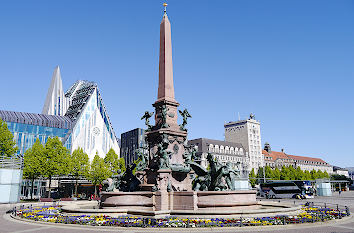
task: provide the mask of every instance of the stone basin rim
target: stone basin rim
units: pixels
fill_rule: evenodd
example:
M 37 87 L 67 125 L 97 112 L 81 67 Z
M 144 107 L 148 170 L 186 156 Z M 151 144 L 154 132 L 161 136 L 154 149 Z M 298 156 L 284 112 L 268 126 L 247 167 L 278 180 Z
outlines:
M 80 206 L 86 206 L 88 205 L 93 206 L 97 206 L 97 203 L 63 203 L 62 207 L 63 212 L 72 213 L 78 213 L 105 214 L 109 213 L 126 214 L 137 214 L 150 216 L 153 215 L 160 215 L 164 214 L 169 215 L 177 214 L 178 215 L 182 214 L 201 215 L 230 215 L 257 214 L 278 214 L 280 215 L 291 212 L 300 211 L 302 207 L 299 205 L 295 205 L 286 203 L 282 203 L 267 201 L 257 201 L 256 205 L 267 207 L 279 207 L 277 208 L 271 208 L 248 210 L 217 210 L 209 209 L 187 210 L 167 210 L 159 211 L 143 210 L 122 208 L 96 209 L 80 208 Z

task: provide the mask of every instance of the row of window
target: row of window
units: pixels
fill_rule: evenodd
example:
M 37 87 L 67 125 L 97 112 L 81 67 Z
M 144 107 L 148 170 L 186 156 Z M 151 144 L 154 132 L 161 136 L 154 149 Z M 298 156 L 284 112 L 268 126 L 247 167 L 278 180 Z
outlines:
M 285 159 L 276 159 L 279 160 L 286 162 L 294 162 L 304 164 L 322 165 L 327 165 L 326 163 L 314 161 L 306 160 L 301 160 Z M 272 157 L 266 156 L 265 155 L 265 159 L 270 160 L 272 160 Z
M 242 155 L 243 155 L 243 148 L 232 147 L 226 146 L 224 147 L 222 144 L 221 146 L 217 145 L 209 144 L 209 146 L 208 151 L 211 152 L 227 154 Z

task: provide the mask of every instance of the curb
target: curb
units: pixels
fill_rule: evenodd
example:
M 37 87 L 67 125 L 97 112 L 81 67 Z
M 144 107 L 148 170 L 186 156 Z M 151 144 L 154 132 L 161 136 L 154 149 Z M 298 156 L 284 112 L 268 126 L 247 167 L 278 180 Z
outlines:
M 173 228 L 175 227 L 167 228 L 153 228 L 131 227 L 103 226 L 95 226 L 87 225 L 71 224 L 57 223 L 37 221 L 30 220 L 18 217 L 11 214 L 3 214 L 8 216 L 5 218 L 10 218 L 14 221 L 23 222 L 28 224 L 50 226 L 61 228 L 66 228 L 91 230 L 110 231 L 115 230 L 113 229 L 119 230 L 134 231 L 134 230 L 146 232 L 165 231 L 187 231 L 191 232 L 200 231 L 215 231 L 221 229 L 224 233 L 229 231 L 233 232 L 238 231 L 259 231 L 280 230 L 284 231 L 284 228 L 291 229 L 313 228 L 316 227 L 332 226 L 334 224 L 344 224 L 348 222 L 353 222 L 354 216 L 352 215 L 349 217 L 345 217 L 341 219 L 337 219 L 324 222 L 307 223 L 299 224 L 276 225 L 262 226 L 233 227 L 216 227 L 194 228 Z

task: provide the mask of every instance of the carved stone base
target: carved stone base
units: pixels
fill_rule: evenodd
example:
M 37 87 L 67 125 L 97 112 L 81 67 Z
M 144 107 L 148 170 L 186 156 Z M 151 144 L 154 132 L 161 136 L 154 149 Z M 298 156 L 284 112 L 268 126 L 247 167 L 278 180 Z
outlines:
M 205 211 L 214 210 L 230 211 L 230 213 L 237 210 L 246 209 L 252 209 L 257 207 L 256 195 L 256 191 L 252 190 L 232 191 L 201 191 L 197 192 L 193 191 L 189 192 L 168 192 L 165 190 L 155 192 L 102 192 L 102 206 L 104 209 L 111 208 L 135 210 L 165 211 L 180 210 L 184 210 Z M 163 171 L 161 175 L 165 175 Z

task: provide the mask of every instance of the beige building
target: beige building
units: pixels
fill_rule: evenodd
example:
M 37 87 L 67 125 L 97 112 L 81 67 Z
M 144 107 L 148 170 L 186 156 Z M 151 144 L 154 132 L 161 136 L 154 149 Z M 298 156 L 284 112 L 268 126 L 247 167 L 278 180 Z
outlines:
M 210 139 L 202 138 L 190 140 L 189 139 L 188 144 L 194 146 L 197 150 L 197 156 L 200 163 L 203 167 L 208 168 L 207 156 L 210 152 L 214 157 L 218 159 L 218 161 L 225 165 L 229 162 L 233 165 L 232 166 L 238 170 L 244 171 L 248 171 L 248 166 L 249 162 L 248 158 L 248 154 L 242 145 L 243 144 Z
M 261 138 L 260 127 L 260 122 L 256 120 L 253 114 L 251 114 L 248 120 L 238 120 L 240 121 L 226 123 L 224 126 L 225 130 L 225 141 L 230 142 L 237 143 L 241 143 L 245 149 L 248 154 L 249 167 L 250 171 L 253 168 L 258 171 L 258 167 L 264 167 L 264 158 L 262 154 Z
M 281 152 L 272 151 L 270 146 L 269 143 L 265 143 L 264 149 L 262 153 L 264 157 L 265 166 L 271 166 L 269 167 L 273 168 L 277 167 L 280 168 L 284 165 L 285 166 L 292 166 L 295 168 L 300 167 L 303 171 L 320 170 L 323 172 L 325 171 L 329 174 L 333 174 L 333 166 L 332 166 L 326 162 L 319 158 L 308 157 L 302 156 L 298 156 L 294 155 L 286 154 L 282 148 Z

